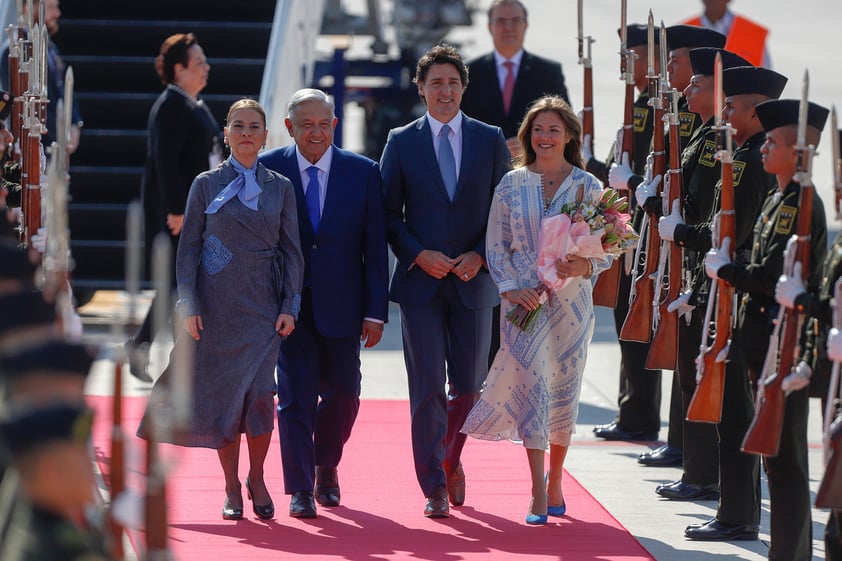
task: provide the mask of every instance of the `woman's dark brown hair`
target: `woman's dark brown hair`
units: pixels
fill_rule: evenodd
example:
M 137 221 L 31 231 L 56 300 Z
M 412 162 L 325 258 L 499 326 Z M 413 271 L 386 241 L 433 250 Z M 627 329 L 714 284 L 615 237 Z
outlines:
M 518 163 L 523 167 L 536 161 L 536 154 L 531 144 L 532 132 L 532 126 L 538 114 L 545 112 L 557 113 L 564 124 L 569 139 L 564 149 L 564 157 L 570 163 L 580 168 L 584 168 L 584 163 L 581 156 L 582 136 L 582 128 L 579 119 L 564 99 L 556 95 L 548 95 L 538 99 L 531 104 L 518 131 L 518 137 L 521 143 L 523 155 Z
M 178 62 L 187 68 L 189 61 L 189 56 L 188 51 L 193 45 L 197 44 L 197 40 L 193 33 L 181 34 L 170 35 L 162 44 L 158 55 L 155 61 L 155 68 L 161 80 L 164 84 L 169 84 L 173 82 L 175 77 L 175 66 Z

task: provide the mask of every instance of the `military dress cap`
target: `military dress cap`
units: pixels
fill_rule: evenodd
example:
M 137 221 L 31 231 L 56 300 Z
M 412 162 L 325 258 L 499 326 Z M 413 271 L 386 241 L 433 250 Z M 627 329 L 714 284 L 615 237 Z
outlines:
M 798 124 L 799 109 L 800 101 L 796 99 L 767 100 L 755 106 L 755 111 L 760 121 L 764 131 L 768 132 L 779 127 Z M 812 102 L 808 103 L 807 119 L 808 125 L 822 132 L 830 110 Z
M 744 66 L 752 66 L 747 60 L 729 51 L 720 48 L 704 47 L 690 50 L 689 55 L 692 68 L 694 75 L 713 75 L 714 71 L 716 54 L 719 53 L 722 59 L 723 69 Z
M 776 100 L 781 95 L 788 80 L 785 76 L 766 68 L 749 66 L 727 68 L 723 72 L 723 92 L 726 97 L 744 94 L 759 94 Z
M 9 412 L 0 422 L 0 444 L 4 453 L 14 457 L 55 442 L 73 442 L 84 444 L 90 439 L 93 417 L 93 411 L 85 405 L 60 402 L 44 406 L 20 408 Z
M 14 98 L 12 94 L 6 91 L 0 90 L 0 120 L 5 120 L 10 113 L 13 107 L 13 102 Z
M 55 323 L 55 306 L 46 302 L 41 292 L 33 291 L 26 291 L 0 296 L 0 338 L 12 331 L 25 328 L 42 325 L 49 325 Z
M 643 24 L 629 24 L 626 26 L 627 34 L 627 48 L 631 48 L 641 46 L 648 46 L 648 26 Z M 659 45 L 659 33 L 656 27 L 654 35 L 654 43 Z M 618 35 L 622 36 L 621 32 L 621 28 L 618 28 Z
M 707 47 L 724 48 L 727 37 L 716 31 L 701 27 L 681 24 L 668 27 L 666 29 L 667 42 L 670 50 L 681 48 L 692 48 Z
M 54 339 L 9 355 L 0 356 L 0 374 L 7 378 L 22 378 L 30 374 L 65 375 L 78 376 L 84 378 L 88 375 L 96 355 L 95 349 L 85 345 Z

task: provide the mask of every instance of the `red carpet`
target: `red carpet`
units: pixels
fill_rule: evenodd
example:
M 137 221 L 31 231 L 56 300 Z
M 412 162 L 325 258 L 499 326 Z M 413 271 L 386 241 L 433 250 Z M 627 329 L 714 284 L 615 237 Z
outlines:
M 319 518 L 301 521 L 287 516 L 288 498 L 283 492 L 277 432 L 266 465 L 266 480 L 276 504 L 276 520 L 262 521 L 255 517 L 246 498 L 246 519 L 237 522 L 225 521 L 219 517 L 224 496 L 222 476 L 214 450 L 164 447 L 176 464 L 169 480 L 170 545 L 176 560 L 216 561 L 282 559 L 341 560 L 362 561 L 422 559 L 430 561 L 540 559 L 572 561 L 620 560 L 652 560 L 650 554 L 574 479 L 565 472 L 564 489 L 569 516 L 552 519 L 547 527 L 526 526 L 524 519 L 528 506 L 530 486 L 524 450 L 519 445 L 469 440 L 463 458 L 468 483 L 465 507 L 451 507 L 451 518 L 440 521 L 423 518 L 424 501 L 413 472 L 409 439 L 409 407 L 405 401 L 363 401 L 357 423 L 340 467 L 343 506 L 335 508 L 319 508 Z M 93 443 L 107 481 L 111 410 L 109 397 L 90 397 L 90 403 L 98 410 Z M 131 436 L 127 444 L 130 449 L 130 485 L 140 493 L 143 442 Z M 133 435 L 146 399 L 132 398 L 124 405 L 126 432 Z M 143 546 L 143 531 L 130 531 L 132 543 Z M 243 444 L 240 473 L 244 480 L 247 469 L 247 458 Z

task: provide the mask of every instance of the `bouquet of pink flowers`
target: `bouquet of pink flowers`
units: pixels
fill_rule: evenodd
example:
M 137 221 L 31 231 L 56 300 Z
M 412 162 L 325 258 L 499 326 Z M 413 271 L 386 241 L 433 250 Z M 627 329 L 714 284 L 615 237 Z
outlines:
M 635 247 L 639 237 L 630 224 L 630 216 L 626 211 L 629 203 L 613 189 L 606 188 L 597 202 L 578 202 L 565 204 L 559 214 L 542 219 L 538 243 L 537 273 L 542 282 L 536 288 L 541 295 L 542 304 L 534 310 L 528 310 L 517 304 L 505 317 L 523 331 L 530 332 L 544 301 L 552 299 L 552 294 L 570 283 L 573 279 L 559 277 L 556 268 L 556 261 L 566 262 L 568 254 L 586 258 L 603 258 L 607 256 L 617 256 Z

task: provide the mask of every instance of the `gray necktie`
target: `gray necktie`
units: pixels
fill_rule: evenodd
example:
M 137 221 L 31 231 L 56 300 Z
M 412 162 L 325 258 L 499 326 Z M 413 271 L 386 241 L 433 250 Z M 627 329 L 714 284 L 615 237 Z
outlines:
M 457 176 L 455 159 L 449 137 L 450 127 L 445 124 L 439 132 L 440 140 L 438 154 L 438 160 L 442 179 L 451 202 L 455 195 L 457 180 Z

